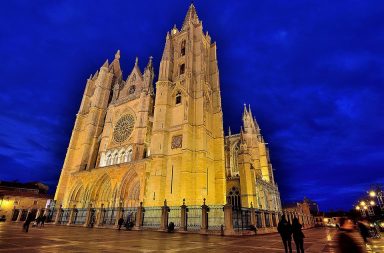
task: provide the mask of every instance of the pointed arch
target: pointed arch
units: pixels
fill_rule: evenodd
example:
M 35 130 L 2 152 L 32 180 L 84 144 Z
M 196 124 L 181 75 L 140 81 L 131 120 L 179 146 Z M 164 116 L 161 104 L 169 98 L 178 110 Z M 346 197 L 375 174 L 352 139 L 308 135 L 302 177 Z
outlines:
M 73 186 L 70 192 L 70 197 L 69 195 L 68 203 L 69 207 L 73 207 L 71 206 L 75 205 L 79 207 L 82 207 L 82 204 L 84 204 L 84 187 L 82 182 L 80 181 L 82 180 L 78 180 Z
M 106 174 L 104 174 L 93 184 L 92 189 L 90 193 L 90 199 L 94 204 L 95 202 L 95 206 L 101 206 L 101 204 L 111 203 L 113 196 L 112 186 L 110 177 Z
M 117 194 L 118 194 L 120 201 L 121 203 L 122 201 L 123 206 L 138 206 L 139 204 L 140 192 L 140 180 L 138 175 L 135 171 L 134 169 L 130 169 L 124 176 L 119 186 Z

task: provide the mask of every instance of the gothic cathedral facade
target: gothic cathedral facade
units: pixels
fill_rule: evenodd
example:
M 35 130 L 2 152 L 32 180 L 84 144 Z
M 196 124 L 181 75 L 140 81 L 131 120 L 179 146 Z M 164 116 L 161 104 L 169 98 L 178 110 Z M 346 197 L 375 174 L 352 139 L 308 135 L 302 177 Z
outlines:
M 154 87 L 154 70 L 151 56 L 143 73 L 139 68 L 137 59 L 128 77 L 124 80 L 119 61 L 120 51 L 116 53 L 114 60 L 110 63 L 106 61 L 98 71 L 88 79 L 67 152 L 55 196 L 56 203 L 65 207 L 111 207 L 121 206 L 136 207 L 142 201 L 144 206 L 162 206 L 166 199 L 168 206 L 180 206 L 184 200 L 187 205 L 201 205 L 205 200 L 208 205 L 223 205 L 229 201 L 233 206 L 259 208 L 269 210 L 281 211 L 279 192 L 275 182 L 266 144 L 260 134 L 260 130 L 249 109 L 244 108 L 242 133 L 224 136 L 218 65 L 217 61 L 216 46 L 207 31 L 204 34 L 202 24 L 192 3 L 180 30 L 175 27 L 167 34 L 156 85 L 156 93 Z

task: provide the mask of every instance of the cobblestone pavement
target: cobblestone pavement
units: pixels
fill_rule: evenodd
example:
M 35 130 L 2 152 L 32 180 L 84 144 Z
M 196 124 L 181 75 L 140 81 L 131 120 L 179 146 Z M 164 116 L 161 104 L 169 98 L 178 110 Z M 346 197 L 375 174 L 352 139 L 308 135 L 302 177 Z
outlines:
M 229 252 L 233 253 L 238 252 L 284 252 L 280 238 L 278 234 L 274 234 L 240 237 L 235 237 L 209 236 L 196 234 L 170 233 L 147 231 L 121 231 L 110 229 L 103 229 L 46 225 L 45 228 L 31 228 L 28 233 L 23 232 L 21 228 L 22 224 L 14 224 L 0 223 L 0 253 L 3 252 L 181 252 L 185 253 L 194 252 Z M 334 229 L 318 228 L 305 230 L 305 248 L 306 252 L 336 252 L 336 247 L 335 236 L 338 232 Z M 368 252 L 384 252 L 384 244 L 382 239 L 376 241 L 370 247 L 376 250 Z M 357 240 L 362 243 L 357 234 L 353 233 Z

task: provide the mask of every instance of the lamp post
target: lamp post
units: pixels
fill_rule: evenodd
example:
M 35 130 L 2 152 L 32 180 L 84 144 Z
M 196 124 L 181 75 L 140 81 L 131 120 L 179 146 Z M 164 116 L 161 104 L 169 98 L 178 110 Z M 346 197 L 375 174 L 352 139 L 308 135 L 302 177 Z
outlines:
M 384 210 L 384 206 L 383 193 L 381 189 L 377 188 L 376 190 L 372 190 L 369 192 L 369 196 L 372 198 L 375 198 L 376 196 L 378 206 L 379 206 L 381 210 Z

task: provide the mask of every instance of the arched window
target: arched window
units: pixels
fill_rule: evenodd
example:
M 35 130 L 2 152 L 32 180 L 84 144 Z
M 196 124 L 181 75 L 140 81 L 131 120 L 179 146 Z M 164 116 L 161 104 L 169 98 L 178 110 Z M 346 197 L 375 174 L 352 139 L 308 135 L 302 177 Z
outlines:
M 106 160 L 106 166 L 107 166 L 111 165 L 112 159 L 112 155 L 110 154 L 108 154 Z
M 113 158 L 113 164 L 118 164 L 118 157 L 119 159 L 118 154 L 116 151 Z
M 238 163 L 238 158 L 239 146 L 239 142 L 237 142 L 233 148 L 232 155 L 232 171 L 233 175 L 231 176 L 238 176 L 239 172 Z
M 127 162 L 131 162 L 132 160 L 132 149 L 131 147 L 128 151 L 127 156 Z
M 233 208 L 234 209 L 240 209 L 241 207 L 241 203 L 240 190 L 236 187 L 232 187 L 230 191 L 229 192 L 228 197 L 229 201 Z
M 181 104 L 182 98 L 181 93 L 182 92 L 178 91 L 175 97 L 175 102 L 176 106 L 177 104 Z
M 127 162 L 126 159 L 126 152 L 124 151 L 122 151 L 120 155 L 120 163 L 124 163 Z
M 184 56 L 185 54 L 185 50 L 186 42 L 184 39 L 181 44 L 181 56 Z
M 180 67 L 179 71 L 179 75 L 183 75 L 185 72 L 185 64 L 181 64 Z

